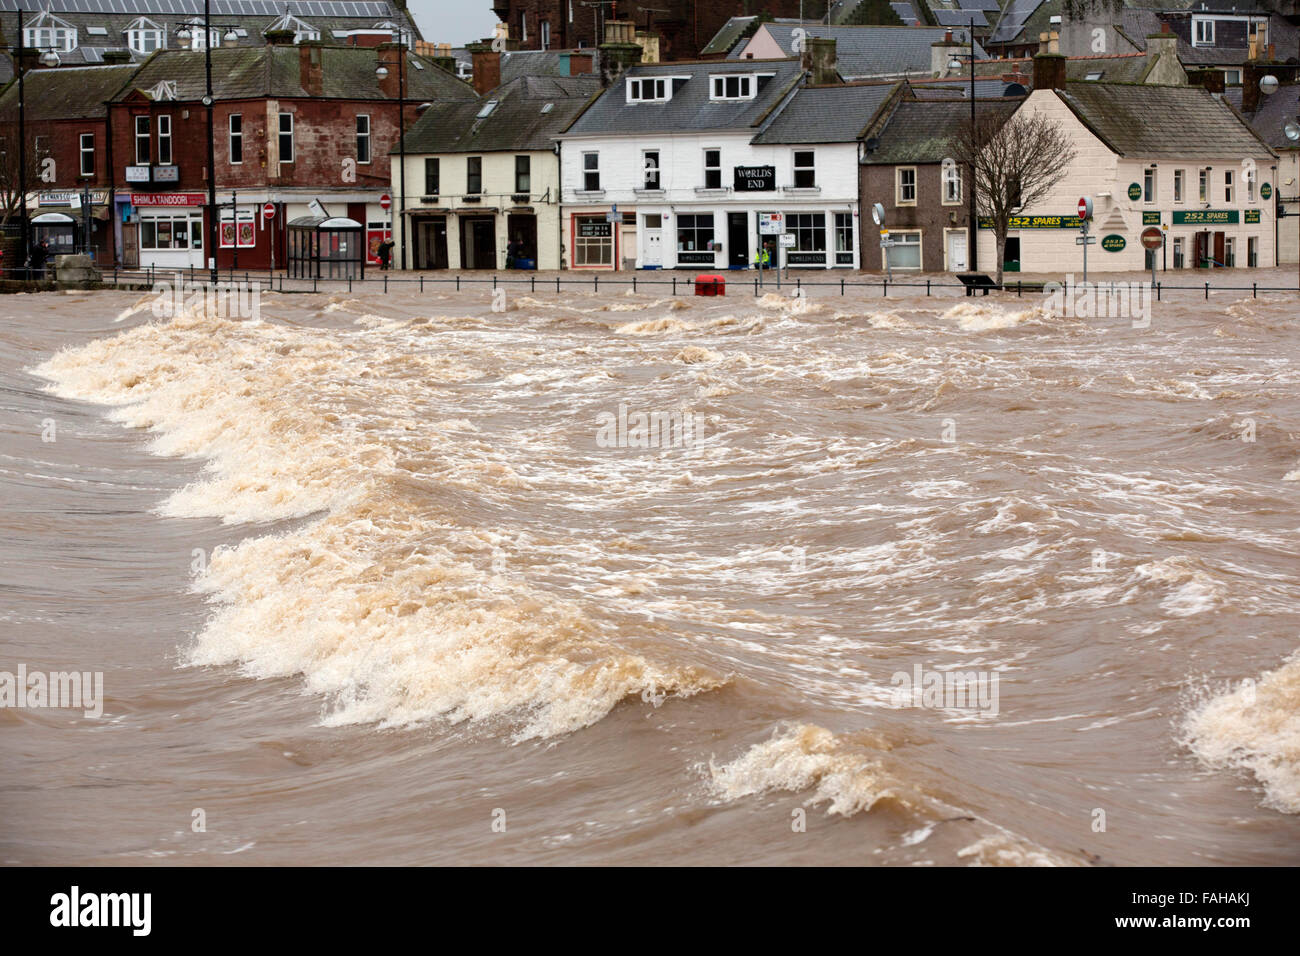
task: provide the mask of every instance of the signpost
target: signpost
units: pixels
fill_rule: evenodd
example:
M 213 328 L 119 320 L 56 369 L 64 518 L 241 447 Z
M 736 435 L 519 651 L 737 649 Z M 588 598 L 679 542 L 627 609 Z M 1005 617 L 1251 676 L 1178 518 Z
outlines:
M 1096 242 L 1095 238 L 1089 236 L 1089 224 L 1093 214 L 1093 203 L 1090 197 L 1080 197 L 1077 209 L 1081 225 L 1081 236 L 1076 239 L 1076 243 L 1083 246 L 1083 282 L 1087 283 L 1087 249 L 1088 245 Z
M 1156 285 L 1156 268 L 1154 251 L 1160 249 L 1164 244 L 1164 233 L 1159 227 L 1153 226 L 1142 230 L 1140 241 L 1144 248 L 1152 252 L 1151 260 L 1152 286 Z
M 763 282 L 763 276 L 764 260 L 766 253 L 763 237 L 769 235 L 781 236 L 784 232 L 784 220 L 783 213 L 758 213 L 759 236 L 758 251 L 758 263 L 760 287 Z M 781 279 L 778 263 L 777 274 L 778 290 L 780 287 Z

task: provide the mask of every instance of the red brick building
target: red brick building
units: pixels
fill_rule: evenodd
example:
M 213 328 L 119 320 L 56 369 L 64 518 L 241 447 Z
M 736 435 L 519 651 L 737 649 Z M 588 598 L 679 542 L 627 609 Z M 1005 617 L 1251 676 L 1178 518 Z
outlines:
M 48 238 L 56 254 L 81 250 L 88 223 L 91 249 L 98 262 L 113 262 L 113 225 L 110 218 L 112 180 L 106 102 L 128 82 L 135 67 L 111 66 L 53 69 L 35 67 L 35 56 L 25 77 L 27 188 L 28 215 L 35 223 L 32 239 Z M 18 83 L 15 79 L 0 95 L 0 185 L 11 222 L 17 218 L 19 208 L 19 160 Z M 19 251 L 13 242 L 6 251 L 6 266 L 14 263 Z M 90 189 L 89 216 L 81 201 L 83 191 Z
M 775 17 L 798 17 L 801 13 L 800 0 L 649 0 L 643 3 L 635 0 L 607 3 L 584 3 L 579 0 L 493 0 L 494 11 L 520 49 L 561 49 L 596 46 L 603 35 L 603 24 L 609 20 L 631 20 L 641 30 L 648 30 L 661 36 L 661 60 L 696 59 L 723 25 L 732 17 L 768 13 Z M 826 0 L 804 0 L 801 14 L 812 21 L 820 20 L 826 13 Z
M 403 74 L 408 128 L 418 116 L 420 104 L 437 99 L 474 98 L 472 88 L 427 60 L 404 50 L 404 66 L 399 66 L 399 46 L 345 47 L 306 42 L 213 49 L 215 163 L 218 207 L 216 252 L 217 266 L 261 269 L 284 266 L 287 224 L 321 206 L 332 216 L 350 218 L 367 227 L 370 246 L 376 245 L 390 225 L 379 203 L 391 184 L 389 152 L 398 142 L 398 93 Z M 115 215 L 123 264 L 169 268 L 204 268 L 209 235 L 207 221 L 207 120 L 204 105 L 204 58 L 201 52 L 165 50 L 149 58 L 113 98 L 109 115 L 117 190 Z M 393 196 L 393 212 L 401 208 L 401 196 Z M 262 213 L 268 203 L 275 214 L 268 220 Z

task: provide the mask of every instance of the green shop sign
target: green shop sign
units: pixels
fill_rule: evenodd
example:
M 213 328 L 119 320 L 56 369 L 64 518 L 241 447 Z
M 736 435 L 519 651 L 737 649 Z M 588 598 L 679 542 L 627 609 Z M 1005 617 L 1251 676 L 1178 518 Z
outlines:
M 1100 244 L 1102 249 L 1109 252 L 1121 252 L 1126 246 L 1126 240 L 1123 236 L 1116 234 L 1106 235 L 1102 240 Z
M 1261 222 L 1261 211 L 1257 209 L 1252 210 L 1246 210 L 1244 216 L 1244 223 L 1249 224 L 1257 224 Z
M 1138 183 L 1134 182 L 1129 185 L 1127 193 L 1130 200 L 1137 201 L 1142 196 L 1142 188 Z
M 1013 230 L 1020 229 L 1079 229 L 1082 223 L 1078 216 L 1060 216 L 1049 215 L 1045 216 L 1013 216 L 1008 218 L 1008 228 Z M 978 221 L 980 229 L 992 229 L 994 221 L 992 217 L 980 217 Z
M 1189 210 L 1173 212 L 1173 225 L 1222 225 L 1237 224 L 1239 220 L 1239 212 L 1235 210 Z
M 1151 225 L 1161 225 L 1161 213 L 1158 211 L 1144 211 L 1142 214 L 1142 225 L 1146 226 Z
M 1262 184 L 1260 191 L 1262 198 L 1266 200 L 1270 198 L 1273 191 L 1271 185 L 1267 182 Z

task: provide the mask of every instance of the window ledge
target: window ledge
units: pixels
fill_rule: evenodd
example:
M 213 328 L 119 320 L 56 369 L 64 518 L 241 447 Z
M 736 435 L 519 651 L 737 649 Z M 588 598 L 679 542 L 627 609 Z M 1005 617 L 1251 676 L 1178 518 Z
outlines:
M 575 190 L 573 194 L 577 199 L 602 199 L 605 195 L 605 190 Z
M 803 187 L 788 185 L 782 187 L 783 191 L 790 194 L 809 195 L 813 195 L 820 194 L 821 190 L 820 186 Z
M 725 196 L 731 192 L 731 187 L 696 187 L 694 191 L 697 195 L 706 196 Z
M 647 198 L 664 198 L 666 195 L 666 190 L 660 189 L 654 189 L 642 188 L 633 190 L 634 194 L 640 197 Z

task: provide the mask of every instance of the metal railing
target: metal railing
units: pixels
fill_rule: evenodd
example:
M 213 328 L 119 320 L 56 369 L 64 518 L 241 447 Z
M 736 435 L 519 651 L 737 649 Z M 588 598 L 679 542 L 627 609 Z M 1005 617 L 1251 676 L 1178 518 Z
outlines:
M 508 288 L 535 293 L 574 289 L 598 292 L 602 289 L 664 290 L 675 296 L 694 293 L 695 276 L 672 276 L 656 270 L 651 276 L 623 273 L 595 272 L 585 275 L 571 270 L 549 275 L 506 273 L 437 275 L 421 272 L 410 275 L 383 272 L 363 278 L 290 278 L 280 271 L 225 269 L 218 273 L 218 286 L 242 283 L 244 287 L 281 292 L 356 291 L 363 288 L 367 294 L 453 287 L 457 291 L 472 287 Z M 885 297 L 892 291 L 913 290 L 928 297 L 951 290 L 965 294 L 967 288 L 962 282 L 930 278 L 910 280 L 875 277 L 860 273 L 823 281 L 796 276 L 780 282 L 752 274 L 741 279 L 734 274 L 726 274 L 732 289 L 741 287 L 757 296 L 767 293 L 809 289 L 830 290 L 846 297 L 851 290 L 878 291 Z M 179 277 L 185 284 L 203 288 L 211 284 L 209 272 L 201 268 L 174 269 L 149 266 L 133 269 L 114 268 L 102 271 L 103 285 L 128 288 L 153 287 L 162 282 L 175 282 Z M 1207 300 L 1212 292 L 1249 292 L 1253 298 L 1261 294 L 1300 292 L 1297 286 L 1272 286 L 1253 282 L 1249 285 L 1223 285 L 1207 282 L 1192 284 L 1157 283 L 1151 287 L 1157 301 L 1170 292 L 1197 292 Z M 1014 280 L 987 288 L 1018 297 L 1042 293 L 1050 280 Z M 30 270 L 6 268 L 1 271 L 6 279 Z M 52 278 L 52 267 L 46 267 L 44 278 Z M 1106 279 L 1101 281 L 1101 288 L 1111 285 Z M 1142 282 L 1137 278 L 1121 282 Z

